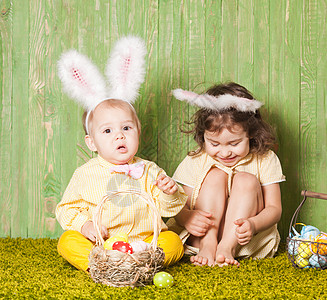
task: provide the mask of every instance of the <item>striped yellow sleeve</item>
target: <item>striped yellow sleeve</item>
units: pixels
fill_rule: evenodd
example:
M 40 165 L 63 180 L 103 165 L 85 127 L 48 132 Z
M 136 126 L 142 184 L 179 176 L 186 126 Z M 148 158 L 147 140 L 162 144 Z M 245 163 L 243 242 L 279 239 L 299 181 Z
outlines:
M 80 232 L 82 227 L 85 223 L 87 221 L 91 219 L 89 212 L 89 204 L 80 197 L 77 192 L 78 188 L 80 182 L 78 168 L 73 175 L 68 185 L 60 202 L 56 208 L 56 217 L 61 226 L 65 230 L 76 230 Z
M 151 163 L 149 167 L 146 170 L 146 177 L 148 178 L 147 183 L 147 191 L 150 191 L 151 196 L 155 201 L 159 211 L 162 217 L 171 217 L 177 215 L 184 206 L 186 202 L 187 198 L 182 187 L 178 185 L 178 191 L 172 195 L 165 194 L 164 192 L 160 190 L 157 186 L 152 184 L 154 180 L 158 179 L 158 176 L 162 174 L 166 175 L 165 171 L 159 167 L 155 163 Z

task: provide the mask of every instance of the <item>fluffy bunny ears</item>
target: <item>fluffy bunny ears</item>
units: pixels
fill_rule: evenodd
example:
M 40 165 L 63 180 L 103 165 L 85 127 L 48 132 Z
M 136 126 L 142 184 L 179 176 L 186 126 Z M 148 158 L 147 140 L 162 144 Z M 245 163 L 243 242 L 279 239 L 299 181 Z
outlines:
M 222 111 L 230 108 L 234 108 L 237 110 L 244 112 L 254 112 L 262 106 L 262 103 L 254 99 L 249 99 L 235 96 L 230 94 L 226 94 L 218 96 L 214 96 L 207 94 L 202 94 L 200 95 L 193 92 L 180 89 L 173 90 L 173 94 L 175 98 L 182 101 L 186 101 L 192 105 L 195 105 L 200 107 L 218 111 Z
M 105 73 L 108 80 L 108 86 L 102 75 L 94 64 L 85 56 L 74 50 L 70 50 L 62 54 L 61 58 L 58 62 L 58 73 L 63 85 L 63 89 L 71 98 L 84 107 L 87 112 L 87 120 L 89 114 L 98 104 L 107 99 L 119 99 L 127 102 L 131 104 L 136 100 L 140 86 L 143 83 L 145 74 L 145 63 L 146 47 L 143 40 L 134 36 L 127 36 L 117 41 L 112 51 L 106 67 Z

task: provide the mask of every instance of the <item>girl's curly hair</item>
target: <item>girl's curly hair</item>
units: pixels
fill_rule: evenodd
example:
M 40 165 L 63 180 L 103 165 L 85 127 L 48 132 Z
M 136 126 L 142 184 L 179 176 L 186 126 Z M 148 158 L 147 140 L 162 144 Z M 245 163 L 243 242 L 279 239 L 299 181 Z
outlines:
M 194 126 L 191 130 L 182 130 L 183 133 L 193 134 L 195 140 L 199 146 L 197 150 L 188 152 L 188 155 L 193 156 L 198 154 L 204 150 L 204 131 L 219 132 L 226 127 L 230 132 L 236 124 L 241 126 L 248 135 L 250 144 L 250 152 L 262 155 L 275 146 L 275 138 L 271 126 L 263 120 L 259 111 L 254 112 L 244 112 L 231 108 L 220 112 L 210 109 L 202 108 L 194 114 L 190 122 L 184 122 L 188 125 Z M 233 82 L 229 82 L 230 83 L 216 85 L 208 89 L 207 92 L 210 95 L 217 96 L 225 94 L 228 94 L 249 99 L 254 99 L 252 95 L 245 87 Z

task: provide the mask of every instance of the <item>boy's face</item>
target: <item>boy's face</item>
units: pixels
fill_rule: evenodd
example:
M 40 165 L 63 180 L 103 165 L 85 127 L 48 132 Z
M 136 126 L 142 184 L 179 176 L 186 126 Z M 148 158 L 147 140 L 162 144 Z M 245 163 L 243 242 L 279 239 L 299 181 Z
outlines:
M 250 149 L 249 144 L 249 139 L 246 133 L 241 126 L 236 125 L 232 128 L 232 132 L 226 128 L 222 129 L 219 133 L 215 132 L 205 131 L 204 135 L 204 139 L 205 151 L 212 157 L 221 163 L 225 166 L 231 167 L 235 165 L 248 154 Z
M 93 118 L 90 130 L 90 135 L 85 136 L 85 140 L 87 145 L 91 151 L 97 151 L 100 156 L 109 162 L 115 164 L 124 164 L 129 162 L 137 152 L 139 144 L 139 131 L 135 119 L 131 110 L 119 108 L 108 107 L 104 107 L 100 105 L 93 111 Z

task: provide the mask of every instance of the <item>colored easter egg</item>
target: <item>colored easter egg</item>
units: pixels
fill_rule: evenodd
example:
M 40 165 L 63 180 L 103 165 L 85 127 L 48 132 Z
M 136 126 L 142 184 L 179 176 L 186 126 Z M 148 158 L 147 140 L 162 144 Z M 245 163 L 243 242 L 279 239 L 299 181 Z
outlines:
M 145 251 L 149 249 L 150 246 L 151 245 L 143 241 L 137 241 L 130 243 L 130 244 L 133 249 L 134 254 L 136 252 Z
M 302 268 L 308 267 L 309 266 L 309 262 L 308 259 L 302 258 L 302 257 L 298 255 L 295 260 L 296 265 Z
M 123 233 L 119 233 L 111 237 L 104 242 L 103 247 L 108 250 L 112 250 L 112 245 L 117 241 L 122 241 L 128 243 L 128 238 L 127 234 Z
M 174 284 L 174 280 L 172 276 L 169 273 L 165 272 L 159 272 L 154 276 L 153 281 L 155 286 L 160 287 L 170 287 Z
M 315 254 L 313 254 L 309 259 L 309 263 L 312 267 L 319 268 L 325 267 L 327 264 L 327 257 L 319 256 Z
M 299 246 L 301 242 L 296 240 L 300 239 L 297 237 L 293 237 L 290 241 L 289 239 L 288 248 L 288 253 L 291 255 L 297 255 L 298 253 L 298 246 Z
M 297 250 L 298 250 L 298 256 L 300 256 L 300 257 L 305 259 L 310 257 L 313 253 L 312 254 L 311 246 L 309 242 L 307 243 L 303 242 L 305 243 L 300 243 L 300 244 Z
M 119 241 L 115 242 L 112 246 L 112 250 L 117 250 L 121 252 L 132 254 L 133 253 L 133 249 L 130 244 L 123 241 Z
M 301 230 L 301 234 L 300 232 L 301 236 L 302 236 L 308 232 L 312 231 L 313 232 L 318 232 L 318 234 L 320 234 L 320 230 L 319 229 L 315 227 L 310 225 L 305 225 L 307 226 L 303 226 Z
M 314 253 L 324 256 L 327 255 L 327 235 L 325 234 L 321 234 L 315 239 L 315 243 L 312 244 L 312 249 Z
M 309 225 L 305 226 L 304 226 L 301 231 L 301 237 L 304 239 L 313 241 L 320 233 L 320 230 L 317 228 L 313 226 Z

